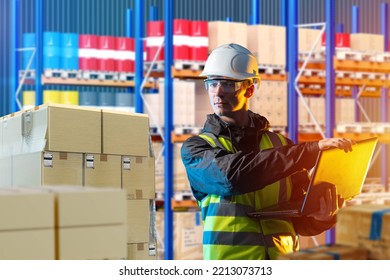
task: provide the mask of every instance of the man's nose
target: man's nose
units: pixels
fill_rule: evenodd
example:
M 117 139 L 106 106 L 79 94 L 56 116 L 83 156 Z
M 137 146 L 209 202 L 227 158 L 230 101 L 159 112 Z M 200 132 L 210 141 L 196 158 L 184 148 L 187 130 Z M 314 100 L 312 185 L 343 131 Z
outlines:
M 215 91 L 215 95 L 219 96 L 223 94 L 224 92 L 222 87 L 220 83 L 219 82 Z

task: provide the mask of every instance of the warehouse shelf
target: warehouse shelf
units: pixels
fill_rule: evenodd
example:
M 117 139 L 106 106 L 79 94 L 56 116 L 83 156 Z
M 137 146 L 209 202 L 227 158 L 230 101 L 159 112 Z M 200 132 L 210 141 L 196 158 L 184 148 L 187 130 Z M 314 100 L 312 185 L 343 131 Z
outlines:
M 45 85 L 53 84 L 66 85 L 74 85 L 97 86 L 103 86 L 126 87 L 134 87 L 136 82 L 132 81 L 110 80 L 100 80 L 96 79 L 84 80 L 75 78 L 71 78 L 63 79 L 65 78 L 48 77 L 42 76 L 42 84 Z M 153 82 L 147 82 L 145 85 L 146 88 L 155 88 L 158 86 Z
M 202 71 L 200 70 L 183 69 L 179 69 L 172 67 L 172 77 L 177 78 L 191 78 L 200 79 L 203 77 L 199 77 Z M 261 73 L 260 76 L 261 80 L 266 81 L 264 80 L 273 81 L 287 81 L 288 77 L 286 74 L 271 74 Z
M 336 137 L 340 137 L 349 138 L 358 141 L 374 137 L 377 137 L 379 143 L 390 144 L 390 133 L 382 133 L 384 134 L 376 133 L 367 133 L 361 132 L 357 133 L 349 132 L 338 132 L 336 129 L 334 132 L 334 136 Z
M 195 209 L 199 210 L 199 206 L 197 204 L 195 200 L 179 200 L 173 199 L 172 198 L 171 203 L 172 210 L 180 210 Z
M 322 88 L 302 88 L 300 89 L 303 95 L 320 95 L 324 96 L 325 94 L 325 88 L 321 87 Z M 377 98 L 381 96 L 380 90 L 376 89 L 374 91 L 366 89 L 362 92 L 361 96 L 364 97 L 373 97 Z M 336 92 L 336 96 L 343 97 L 353 97 L 352 89 L 336 89 L 335 94 Z
M 353 71 L 370 72 L 389 73 L 390 71 L 390 63 L 388 62 L 365 61 L 347 60 L 340 60 L 335 57 L 334 60 L 334 70 Z
M 166 124 L 165 129 L 165 141 L 166 147 L 165 152 L 166 175 L 167 179 L 164 183 L 166 190 L 166 205 L 172 204 L 166 211 L 166 221 L 173 217 L 167 214 L 175 207 L 177 201 L 168 199 L 172 193 L 172 143 L 184 141 L 194 134 L 173 134 L 172 113 L 172 78 L 188 78 L 199 79 L 200 70 L 178 69 L 173 67 L 160 72 L 152 71 L 149 76 L 155 78 L 165 78 L 165 94 L 164 107 Z M 136 87 L 136 111 L 141 113 L 143 109 L 140 93 L 143 87 L 155 87 L 151 81 L 141 85 L 144 69 L 136 65 L 136 69 L 141 70 L 135 73 L 135 81 L 81 81 L 69 78 L 65 81 L 60 78 L 49 78 L 38 75 L 36 80 L 38 96 L 37 100 L 42 99 L 41 85 L 57 84 L 70 85 L 83 85 L 125 87 Z M 323 95 L 329 101 L 329 89 L 324 86 L 329 83 L 330 78 L 335 85 L 348 86 L 370 86 L 378 88 L 389 87 L 388 80 L 363 78 L 359 80 L 347 77 L 341 78 L 335 78 L 327 73 L 326 77 L 301 77 L 300 82 L 304 84 L 320 84 L 322 88 L 308 89 L 302 89 L 302 94 L 315 95 Z M 332 68 L 326 67 L 326 62 L 309 62 L 308 68 L 327 71 L 353 71 L 388 73 L 390 66 L 389 62 L 341 60 L 334 56 Z M 294 71 L 288 71 L 289 74 L 261 74 L 262 81 L 289 81 L 288 93 L 293 98 L 289 102 L 289 112 L 297 113 L 297 105 L 295 92 L 293 79 L 295 79 L 297 68 L 293 61 L 297 55 L 295 47 L 288 48 L 289 54 L 288 67 L 295 67 Z M 293 1 L 282 1 L 282 6 L 286 6 L 288 2 L 289 22 L 286 22 L 287 10 L 282 8 L 282 24 L 288 27 L 287 34 L 293 39 L 288 39 L 288 46 L 293 45 L 296 36 L 291 31 L 296 28 L 297 16 L 292 14 L 297 13 L 298 0 Z M 298 122 L 297 117 L 289 113 L 289 130 L 293 131 L 291 138 L 298 142 L 322 140 L 322 134 L 314 132 L 299 132 L 296 126 L 290 124 Z M 165 65 L 172 65 L 172 36 L 171 32 L 165 32 Z M 165 30 L 172 30 L 172 0 L 166 0 L 164 4 Z M 138 46 L 143 45 L 142 32 L 144 26 L 141 20 L 135 20 L 138 33 L 136 55 L 139 59 L 143 55 Z M 43 0 L 37 0 L 36 17 L 37 34 L 42 35 L 42 12 L 39 5 Z M 172 258 L 172 238 L 166 238 L 165 243 L 167 260 Z M 137 10 L 136 16 L 143 17 L 143 8 L 144 2 L 140 0 L 135 0 L 135 6 Z M 360 95 L 364 97 L 381 97 L 381 91 L 365 91 Z M 330 121 L 327 125 L 327 137 L 345 135 L 334 131 Z M 336 96 L 352 96 L 352 90 L 342 90 L 335 91 Z M 258 23 L 258 9 L 253 9 L 252 20 L 253 25 Z M 166 223 L 167 237 L 172 237 L 172 223 Z M 161 136 L 152 135 L 152 140 L 163 141 Z M 326 36 L 333 36 L 334 32 L 331 28 Z M 385 144 L 389 135 L 381 135 Z M 327 21 L 332 15 L 332 9 L 327 15 Z M 362 134 L 358 137 L 371 137 L 373 136 Z M 333 2 L 333 0 L 326 0 L 327 4 Z M 329 103 L 333 110 L 332 102 L 327 102 L 327 107 Z M 252 1 L 252 5 L 257 2 L 258 1 Z M 136 60 L 142 64 L 141 59 Z M 327 113 L 333 111 L 327 109 Z
M 199 76 L 202 71 L 201 70 L 183 69 L 179 69 L 172 67 L 171 71 L 172 73 L 172 77 L 177 78 L 203 78 Z
M 347 77 L 345 78 L 335 78 L 335 85 L 346 86 L 357 86 L 378 87 L 385 87 L 389 86 L 388 81 L 383 79 L 371 79 L 367 77 L 363 77 L 362 79 L 359 79 Z M 299 84 L 316 84 L 325 85 L 326 83 L 326 78 L 321 76 L 301 76 L 298 81 Z
M 41 77 L 41 85 L 68 85 L 91 86 L 102 86 L 125 87 L 135 87 L 134 77 L 133 75 L 117 73 L 103 72 L 92 72 L 90 73 L 82 71 L 55 71 L 47 70 Z M 25 84 L 29 84 L 31 85 L 35 84 L 35 71 L 30 71 L 26 72 L 21 70 L 19 73 L 19 80 Z M 154 81 L 147 81 L 144 86 L 146 88 L 152 88 L 157 89 L 159 84 Z M 24 75 L 26 78 L 22 79 Z
M 389 73 L 390 69 L 390 62 L 386 61 L 372 61 L 358 60 L 344 59 L 340 59 L 336 56 L 334 56 L 333 61 L 335 70 L 345 71 L 364 72 L 372 72 L 385 73 Z M 325 61 L 309 61 L 306 66 L 307 69 L 326 70 Z M 303 62 L 298 62 L 298 66 L 301 67 L 303 64 Z

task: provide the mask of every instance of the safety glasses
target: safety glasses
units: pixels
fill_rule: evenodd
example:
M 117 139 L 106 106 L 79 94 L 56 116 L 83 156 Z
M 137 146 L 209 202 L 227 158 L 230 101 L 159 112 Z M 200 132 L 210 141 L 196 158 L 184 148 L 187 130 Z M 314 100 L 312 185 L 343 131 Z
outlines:
M 222 91 L 228 93 L 233 93 L 237 91 L 241 88 L 242 84 L 245 81 L 237 81 L 221 79 L 206 79 L 205 81 L 204 79 L 205 86 L 207 91 L 213 92 L 217 92 L 218 88 L 218 86 L 221 87 Z

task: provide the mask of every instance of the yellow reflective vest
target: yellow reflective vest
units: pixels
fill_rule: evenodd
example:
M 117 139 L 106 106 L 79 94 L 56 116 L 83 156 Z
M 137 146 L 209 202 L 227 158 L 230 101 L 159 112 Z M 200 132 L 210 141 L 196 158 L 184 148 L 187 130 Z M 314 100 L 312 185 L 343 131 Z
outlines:
M 298 238 L 295 232 L 292 222 L 290 220 L 274 219 L 261 220 L 257 218 L 248 217 L 247 213 L 254 210 L 258 210 L 290 200 L 292 189 L 291 179 L 288 177 L 256 191 L 238 195 L 226 196 L 222 196 L 210 194 L 206 196 L 198 203 L 201 209 L 204 226 L 203 243 L 203 249 L 204 259 L 216 260 L 243 259 L 247 260 L 274 259 L 280 254 L 290 253 L 298 250 Z M 282 135 L 266 131 L 263 135 L 260 142 L 260 150 L 286 145 L 287 141 Z M 198 135 L 205 140 L 213 147 L 222 147 L 233 154 L 237 151 L 230 140 L 221 136 L 217 138 L 216 136 L 210 133 L 203 133 Z

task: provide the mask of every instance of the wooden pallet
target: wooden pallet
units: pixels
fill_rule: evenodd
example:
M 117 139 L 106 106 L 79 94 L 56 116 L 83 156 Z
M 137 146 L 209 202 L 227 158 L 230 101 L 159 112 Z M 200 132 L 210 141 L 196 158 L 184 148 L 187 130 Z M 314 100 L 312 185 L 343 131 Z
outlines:
M 203 70 L 205 65 L 205 61 L 198 61 L 180 60 L 174 60 L 173 64 L 175 69 L 182 70 L 188 70 L 201 71 Z

